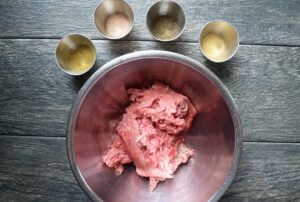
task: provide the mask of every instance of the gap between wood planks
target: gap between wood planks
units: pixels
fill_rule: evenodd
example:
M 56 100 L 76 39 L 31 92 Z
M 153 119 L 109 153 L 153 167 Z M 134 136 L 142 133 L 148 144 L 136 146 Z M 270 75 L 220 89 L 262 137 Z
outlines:
M 46 136 L 28 135 L 12 135 L 0 134 L 0 139 L 3 138 L 14 138 L 35 139 L 33 138 L 40 139 L 59 139 L 66 140 L 66 137 L 58 136 Z M 266 141 L 243 141 L 243 143 L 252 144 L 256 143 L 261 144 L 284 144 L 288 145 L 289 144 L 293 145 L 298 144 L 300 147 L 300 142 L 284 142 Z
M 13 36 L 15 37 L 9 36 L 2 36 L 1 35 L 0 40 L 4 39 L 19 40 L 42 40 L 47 39 L 51 40 L 51 39 L 55 40 L 59 40 L 63 38 L 61 37 L 54 36 L 46 37 L 37 36 L 27 37 L 19 37 Z M 282 47 L 300 47 L 300 45 L 295 45 L 281 44 L 277 44 L 259 43 L 254 43 L 240 42 L 239 45 L 259 46 Z M 133 41 L 140 42 L 144 41 L 147 42 L 159 42 L 155 40 L 141 40 L 143 39 L 136 40 L 123 39 L 119 40 L 115 40 L 115 41 L 124 42 L 135 42 Z M 180 40 L 176 41 L 172 41 L 167 43 L 178 43 L 176 42 L 183 43 L 187 43 L 196 44 L 199 42 L 195 41 L 183 41 Z M 104 39 L 91 37 L 90 39 L 96 41 L 109 41 L 108 39 Z

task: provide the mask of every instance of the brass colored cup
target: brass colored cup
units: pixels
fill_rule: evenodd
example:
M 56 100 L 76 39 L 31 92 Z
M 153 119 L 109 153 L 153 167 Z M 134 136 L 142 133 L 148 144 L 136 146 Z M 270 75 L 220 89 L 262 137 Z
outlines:
M 134 15 L 132 9 L 125 1 L 121 0 L 103 0 L 98 6 L 95 10 L 94 15 L 94 22 L 95 26 L 100 34 L 104 37 L 108 39 L 120 39 L 124 37 L 129 34 L 133 27 L 134 23 Z M 121 14 L 125 16 L 129 22 L 131 27 L 129 31 L 123 34 L 125 35 L 118 37 L 113 36 L 107 31 L 106 24 L 107 18 L 114 14 Z
M 153 38 L 159 41 L 165 41 L 165 42 L 174 40 L 178 38 L 184 31 L 186 24 L 186 20 L 184 11 L 180 5 L 173 1 L 169 0 L 162 0 L 153 4 L 148 10 L 146 16 L 146 24 L 149 31 Z M 159 17 L 164 15 L 169 16 L 177 23 L 179 27 L 179 31 L 177 35 L 171 38 L 167 39 L 163 39 L 155 37 L 152 31 L 152 24 L 155 19 Z
M 86 37 L 82 35 L 77 34 L 73 34 L 65 37 L 60 41 L 56 49 L 56 59 L 57 63 L 61 70 L 70 75 L 74 75 L 75 76 L 84 74 L 92 68 L 96 60 L 96 50 L 91 40 Z M 85 54 L 83 59 L 85 59 L 89 58 L 90 60 L 89 59 L 90 66 L 82 70 L 78 71 L 77 66 L 81 64 L 71 63 L 72 57 L 72 53 L 75 53 L 73 52 L 79 49 L 77 48 L 84 48 L 85 50 L 84 54 Z M 81 54 L 83 53 L 79 53 L 76 55 Z M 74 60 L 74 56 L 73 54 L 73 58 Z
M 199 41 L 199 43 L 201 51 L 206 58 L 211 61 L 217 63 L 224 62 L 228 60 L 234 56 L 238 48 L 239 44 L 239 38 L 238 33 L 234 27 L 229 23 L 224 21 L 218 20 L 207 23 L 201 31 Z M 218 43 L 211 38 L 211 41 L 212 47 L 207 47 L 207 38 L 209 34 L 214 34 L 215 38 L 219 39 L 222 43 L 216 44 L 214 44 L 214 46 L 219 46 L 219 50 L 214 53 L 213 50 L 213 43 Z M 211 49 L 210 50 L 210 54 L 207 50 L 207 48 Z

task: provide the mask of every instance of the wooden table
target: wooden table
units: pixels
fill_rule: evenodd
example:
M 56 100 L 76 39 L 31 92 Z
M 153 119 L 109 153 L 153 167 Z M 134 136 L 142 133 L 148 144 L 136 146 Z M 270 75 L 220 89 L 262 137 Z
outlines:
M 244 130 L 244 146 L 240 165 L 233 183 L 220 201 L 300 201 L 300 4 L 299 0 L 273 0 L 255 1 L 241 0 L 237 1 L 223 0 L 176 0 L 185 10 L 187 17 L 187 27 L 182 36 L 174 42 L 162 43 L 153 40 L 146 30 L 145 19 L 146 10 L 155 0 L 128 0 L 135 13 L 135 26 L 130 35 L 121 41 L 109 41 L 100 36 L 93 24 L 93 12 L 100 0 L 84 1 L 75 0 L 55 1 L 5 0 L 0 2 L 0 153 L 0 191 L 1 201 L 87 201 L 87 197 L 78 185 L 70 169 L 66 151 L 66 126 L 70 109 L 78 91 L 92 72 L 80 77 L 68 76 L 57 67 L 55 60 L 55 49 L 62 36 L 72 33 L 80 33 L 92 38 L 97 50 L 97 60 L 94 70 L 99 68 L 108 61 L 118 56 L 135 51 L 152 49 L 167 50 L 187 55 L 204 64 L 216 74 L 225 84 L 232 94 L 238 107 Z M 201 54 L 197 42 L 200 30 L 207 22 L 215 19 L 221 19 L 231 22 L 238 30 L 240 37 L 240 47 L 234 58 L 222 64 L 209 63 Z

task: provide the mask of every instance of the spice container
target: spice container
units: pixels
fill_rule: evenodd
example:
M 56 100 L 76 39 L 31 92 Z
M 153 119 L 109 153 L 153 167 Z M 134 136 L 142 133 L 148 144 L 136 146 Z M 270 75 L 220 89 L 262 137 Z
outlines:
M 224 62 L 228 60 L 233 57 L 236 52 L 238 48 L 239 42 L 239 37 L 237 32 L 233 26 L 229 23 L 221 20 L 216 20 L 218 21 L 214 21 L 207 23 L 201 31 L 199 40 L 200 48 L 202 52 L 205 57 L 213 62 Z
M 61 70 L 70 75 L 81 75 L 85 73 L 92 68 L 95 62 L 96 58 L 96 50 L 92 42 L 86 37 L 82 35 L 77 34 L 73 34 L 65 37 L 60 41 L 56 49 L 56 59 L 57 63 Z
M 163 41 L 171 41 L 176 39 L 183 33 L 186 23 L 185 14 L 182 8 L 176 3 L 172 1 L 166 0 L 161 0 L 161 1 L 154 3 L 148 10 L 146 17 L 146 24 L 148 29 L 150 33 L 156 40 Z
M 95 10 L 94 16 L 94 20 L 95 26 L 101 35 L 106 38 L 111 39 L 119 39 L 125 37 L 132 30 L 134 22 L 134 16 L 133 12 L 131 8 L 125 1 L 121 0 L 103 0 L 98 6 Z

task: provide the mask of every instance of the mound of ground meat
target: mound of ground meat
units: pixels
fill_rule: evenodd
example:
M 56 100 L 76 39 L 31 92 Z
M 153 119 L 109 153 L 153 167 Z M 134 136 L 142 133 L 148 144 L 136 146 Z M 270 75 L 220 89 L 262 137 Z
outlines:
M 130 96 L 131 105 L 126 108 L 126 112 L 123 117 L 117 128 L 117 135 L 109 151 L 103 158 L 105 164 L 110 167 L 116 170 L 117 174 L 123 173 L 123 164 L 133 162 L 136 168 L 137 175 L 150 178 L 150 191 L 154 190 L 159 182 L 172 177 L 172 175 L 181 163 L 186 163 L 189 158 L 194 155 L 194 151 L 184 144 L 184 135 L 190 127 L 193 119 L 197 111 L 188 98 L 178 93 L 161 83 L 155 82 L 150 89 L 130 89 L 127 91 Z

